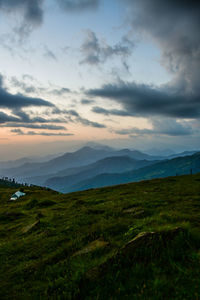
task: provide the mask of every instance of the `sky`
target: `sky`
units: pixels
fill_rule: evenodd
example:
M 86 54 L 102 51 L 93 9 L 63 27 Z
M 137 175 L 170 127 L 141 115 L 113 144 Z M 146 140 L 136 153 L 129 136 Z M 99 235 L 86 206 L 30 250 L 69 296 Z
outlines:
M 180 0 L 52 0 L 0 0 L 0 58 L 1 62 L 0 79 L 0 160 L 13 159 L 28 155 L 42 155 L 65 151 L 89 141 L 98 142 L 117 147 L 126 147 L 144 150 L 155 148 L 163 149 L 168 148 L 178 151 L 200 149 L 200 86 L 199 82 L 200 74 L 200 5 L 198 1 Z

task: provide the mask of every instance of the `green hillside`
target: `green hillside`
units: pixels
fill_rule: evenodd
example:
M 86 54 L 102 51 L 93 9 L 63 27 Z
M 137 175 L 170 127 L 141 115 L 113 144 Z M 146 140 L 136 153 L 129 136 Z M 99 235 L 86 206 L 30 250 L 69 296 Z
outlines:
M 7 201 L 17 189 L 13 187 L 0 186 L 0 299 L 133 299 L 200 299 L 200 174 L 194 175 L 171 177 L 146 181 L 63 195 L 53 191 L 36 187 L 24 187 L 25 196 L 14 202 Z

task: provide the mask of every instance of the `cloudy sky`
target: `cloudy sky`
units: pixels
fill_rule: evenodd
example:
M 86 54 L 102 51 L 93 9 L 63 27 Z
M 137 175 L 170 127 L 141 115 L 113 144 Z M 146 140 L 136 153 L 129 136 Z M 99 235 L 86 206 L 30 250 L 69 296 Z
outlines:
M 179 150 L 200 148 L 200 86 L 199 82 L 200 74 L 200 5 L 198 1 L 180 0 L 167 1 L 163 0 L 32 0 L 0 0 L 0 56 L 1 60 L 0 81 L 0 160 L 18 157 L 28 154 L 41 154 L 64 150 L 68 146 L 87 141 L 103 142 L 111 145 L 145 149 L 160 147 Z

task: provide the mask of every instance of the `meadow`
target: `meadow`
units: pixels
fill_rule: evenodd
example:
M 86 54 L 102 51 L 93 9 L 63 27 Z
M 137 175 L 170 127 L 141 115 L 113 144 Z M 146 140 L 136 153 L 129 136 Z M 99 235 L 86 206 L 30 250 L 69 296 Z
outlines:
M 15 201 L 9 201 L 11 195 L 21 187 L 0 185 L 0 299 L 133 299 L 200 299 L 200 174 L 196 174 L 143 181 L 115 186 L 65 194 L 58 193 L 52 190 L 38 187 L 22 187 L 26 195 Z

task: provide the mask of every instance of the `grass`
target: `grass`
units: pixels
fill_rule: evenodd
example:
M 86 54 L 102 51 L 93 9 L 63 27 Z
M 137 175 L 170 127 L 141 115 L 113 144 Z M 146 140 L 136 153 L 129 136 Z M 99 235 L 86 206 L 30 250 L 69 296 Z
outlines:
M 0 299 L 132 299 L 200 299 L 200 174 L 195 175 L 171 177 L 164 179 L 158 179 L 67 194 L 62 194 L 37 187 L 24 187 L 25 196 L 14 202 L 8 202 L 11 195 L 16 191 L 16 187 L 0 186 Z M 143 232 L 148 232 L 147 238 L 140 241 L 139 238 L 128 244 L 132 240 Z M 175 228 L 181 228 L 174 234 Z

